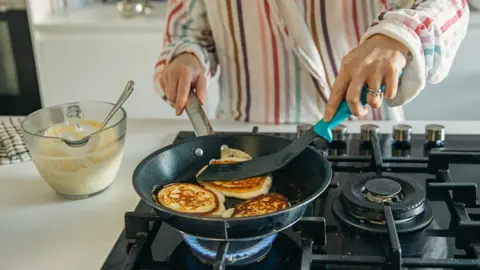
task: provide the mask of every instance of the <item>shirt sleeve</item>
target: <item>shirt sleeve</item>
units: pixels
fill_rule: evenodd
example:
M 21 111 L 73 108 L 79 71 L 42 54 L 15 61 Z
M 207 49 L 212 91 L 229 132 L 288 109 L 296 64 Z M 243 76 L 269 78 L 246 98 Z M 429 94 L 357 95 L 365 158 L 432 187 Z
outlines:
M 441 82 L 447 75 L 449 71 L 460 44 L 465 37 L 468 25 L 469 15 L 467 0 L 428 0 L 406 1 L 398 0 L 385 2 L 395 2 L 386 6 L 387 9 L 379 14 L 362 38 L 361 43 L 376 34 L 383 34 L 399 41 L 409 48 L 411 56 L 404 70 L 396 97 L 386 102 L 391 106 L 397 106 L 406 104 L 415 98 L 427 83 L 433 84 Z
M 209 79 L 217 69 L 217 65 L 214 42 L 203 1 L 195 0 L 169 0 L 167 5 L 166 24 L 163 40 L 163 48 L 156 63 L 153 80 L 155 90 L 165 99 L 165 95 L 163 90 L 160 85 L 159 78 L 161 73 L 177 55 L 184 53 L 190 53 L 195 55 L 205 70 L 205 76 Z

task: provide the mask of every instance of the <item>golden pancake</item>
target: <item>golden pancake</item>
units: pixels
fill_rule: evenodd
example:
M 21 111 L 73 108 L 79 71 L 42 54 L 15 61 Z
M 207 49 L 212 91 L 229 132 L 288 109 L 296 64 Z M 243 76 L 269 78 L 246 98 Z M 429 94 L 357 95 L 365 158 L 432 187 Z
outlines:
M 225 149 L 221 149 L 221 159 L 230 159 L 234 158 L 234 159 L 249 160 L 253 158 L 248 154 L 240 150 L 231 148 L 223 148 Z
M 247 217 L 254 216 L 271 213 L 287 208 L 289 205 L 288 199 L 282 195 L 277 193 L 269 193 L 271 194 L 261 195 L 241 203 L 236 206 L 233 211 L 232 217 Z M 228 213 L 232 211 L 230 209 L 226 211 Z
M 246 179 L 237 180 L 229 181 L 199 181 L 200 184 L 207 189 L 219 192 L 220 193 L 227 197 L 232 197 L 242 199 L 248 199 L 264 194 L 268 193 L 272 185 L 272 178 L 269 176 L 259 176 Z M 211 161 L 211 164 L 229 164 L 241 161 L 241 160 L 233 158 L 228 159 L 224 159 Z M 205 169 L 208 165 L 203 168 L 197 173 L 197 177 Z
M 225 200 L 224 196 L 211 190 L 208 190 L 198 185 L 186 183 L 175 183 L 164 186 L 156 195 L 157 202 L 166 207 L 179 212 L 203 215 L 210 215 L 221 216 L 225 209 L 224 204 Z

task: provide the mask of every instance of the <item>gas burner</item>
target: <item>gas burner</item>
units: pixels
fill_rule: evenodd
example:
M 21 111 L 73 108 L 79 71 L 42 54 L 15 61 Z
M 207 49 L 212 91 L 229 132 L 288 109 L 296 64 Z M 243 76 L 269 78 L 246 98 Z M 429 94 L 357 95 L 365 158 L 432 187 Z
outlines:
M 401 193 L 402 187 L 398 182 L 383 177 L 381 178 L 375 178 L 368 180 L 365 184 L 364 188 L 361 190 L 367 200 L 374 203 L 393 203 L 400 202 L 404 197 L 403 193 Z
M 426 193 L 423 188 L 407 178 L 400 178 L 391 174 L 384 174 L 379 175 L 373 174 L 369 174 L 342 189 L 340 197 L 335 200 L 333 207 L 334 213 L 346 224 L 362 230 L 378 233 L 386 233 L 384 213 L 384 205 L 388 204 L 391 208 L 398 233 L 407 233 L 422 229 L 430 224 L 434 215 L 429 205 L 425 200 Z
M 247 261 L 241 261 L 244 263 L 240 265 L 238 260 L 235 264 L 227 264 L 227 269 L 244 270 L 242 269 L 255 270 L 287 270 L 296 269 L 300 264 L 300 258 L 301 250 L 297 243 L 286 235 L 281 233 L 277 237 L 271 236 L 258 241 L 244 243 L 242 247 L 237 247 L 237 243 L 231 244 L 229 250 L 233 250 L 235 254 L 244 252 L 249 249 L 246 243 L 253 243 L 255 250 L 262 243 L 266 244 L 270 242 L 268 246 L 267 253 L 260 252 L 262 255 L 259 262 L 253 263 L 252 257 L 249 258 L 252 264 L 247 264 Z M 199 259 L 198 252 L 194 254 L 190 239 L 196 243 L 205 242 L 189 236 L 183 242 L 175 248 L 170 257 L 170 261 L 172 261 L 178 270 L 186 269 L 207 270 L 212 270 L 212 263 Z M 210 256 L 215 254 L 215 250 L 212 255 L 212 247 L 215 248 L 219 243 L 207 243 L 208 247 L 201 246 L 205 253 L 209 253 L 208 260 L 212 260 Z M 255 253 L 257 257 L 259 253 Z M 238 245 L 242 245 L 240 242 Z
M 227 252 L 227 261 L 226 265 L 229 266 L 235 265 L 236 266 L 249 264 L 263 260 L 271 248 L 272 244 L 276 238 L 276 234 L 265 237 L 259 240 L 231 242 Z M 193 254 L 202 262 L 206 264 L 213 264 L 215 261 L 217 252 L 220 242 L 218 241 L 213 241 L 203 240 L 184 234 L 183 237 L 185 242 L 191 249 Z

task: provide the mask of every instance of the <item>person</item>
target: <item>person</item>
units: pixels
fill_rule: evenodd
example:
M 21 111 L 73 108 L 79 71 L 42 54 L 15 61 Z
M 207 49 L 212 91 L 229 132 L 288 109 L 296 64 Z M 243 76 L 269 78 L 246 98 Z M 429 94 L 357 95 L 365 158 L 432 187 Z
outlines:
M 340 102 L 346 99 L 354 119 L 375 120 L 404 120 L 402 106 L 415 98 L 427 83 L 432 84 L 439 83 L 447 76 L 457 51 L 466 34 L 469 16 L 469 8 L 466 0 L 234 0 L 169 0 L 168 5 L 164 44 L 154 71 L 154 89 L 175 108 L 177 116 L 183 112 L 189 92 L 194 88 L 200 101 L 205 102 L 207 83 L 219 72 L 220 95 L 216 115 L 218 119 L 230 119 L 242 121 L 278 124 L 287 123 L 312 123 L 324 117 L 327 122 L 332 118 Z M 368 106 L 363 106 L 360 100 L 361 88 L 368 85 L 367 96 Z M 379 91 L 384 84 L 385 92 Z

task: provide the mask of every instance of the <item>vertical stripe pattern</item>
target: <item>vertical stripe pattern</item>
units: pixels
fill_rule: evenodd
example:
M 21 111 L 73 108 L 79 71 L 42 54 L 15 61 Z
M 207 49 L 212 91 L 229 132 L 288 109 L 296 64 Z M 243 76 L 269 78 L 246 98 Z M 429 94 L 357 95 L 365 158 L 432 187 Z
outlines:
M 300 109 L 301 103 L 301 86 L 300 63 L 297 56 L 293 54 L 294 62 L 294 66 L 293 64 L 294 69 L 295 79 L 295 122 L 298 123 L 301 121 Z
M 245 112 L 245 121 L 249 123 L 250 117 L 250 106 L 251 102 L 250 87 L 250 74 L 248 68 L 249 68 L 248 61 L 248 56 L 246 43 L 246 39 L 243 21 L 243 17 L 242 2 L 240 1 L 236 1 L 237 5 L 238 15 L 238 22 L 240 30 L 240 37 L 242 50 L 243 62 L 243 66 L 245 74 L 245 89 L 246 93 Z
M 263 75 L 268 76 L 270 68 L 268 61 L 268 55 L 267 40 L 266 27 L 260 27 L 260 37 L 262 52 L 262 59 Z M 267 79 L 263 80 L 264 84 L 260 86 L 264 88 L 264 96 L 265 100 L 264 107 L 264 117 L 263 122 L 268 124 L 270 117 L 270 86 L 271 82 Z M 265 25 L 266 21 L 266 17 L 262 16 L 261 7 L 263 0 L 257 0 L 257 6 L 259 25 Z
M 277 42 L 272 24 L 270 7 L 267 1 L 265 1 L 265 6 L 266 18 L 268 22 L 268 26 L 270 30 L 271 36 L 272 47 L 273 67 L 274 76 L 273 80 L 274 88 L 274 123 L 279 124 L 280 115 L 280 111 L 279 107 L 280 107 L 279 101 L 280 97 L 279 80 L 279 74 L 278 53 Z
M 320 13 L 321 23 L 324 39 L 325 45 L 329 59 L 329 61 L 331 64 L 332 70 L 335 77 L 338 75 L 337 67 L 336 66 L 337 62 L 335 60 L 332 52 L 332 48 L 329 35 L 327 26 L 327 22 L 326 7 L 325 8 L 326 1 L 320 1 Z
M 217 108 L 217 118 L 277 124 L 286 123 L 313 122 L 321 119 L 328 94 L 339 72 L 342 58 L 360 43 L 372 35 L 386 33 L 404 43 L 410 48 L 414 65 L 407 65 L 402 82 L 409 80 L 404 88 L 400 83 L 398 91 L 402 93 L 391 102 L 395 105 L 400 105 L 416 96 L 426 83 L 437 83 L 446 76 L 466 32 L 469 15 L 467 0 L 446 1 L 430 0 L 416 1 L 392 0 L 205 0 L 168 0 L 163 48 L 155 62 L 154 89 L 166 100 L 165 91 L 160 87 L 159 79 L 178 54 L 186 52 L 195 55 L 206 71 L 205 75 L 210 78 L 218 68 L 220 72 L 220 103 Z M 384 105 L 381 109 L 369 110 L 368 116 L 359 118 L 375 120 L 384 119 L 402 120 L 403 114 L 401 106 L 389 107 Z
M 232 79 L 234 75 L 233 68 L 231 65 L 225 65 L 224 70 L 224 76 L 222 76 L 221 80 L 224 84 L 223 83 L 224 88 L 221 92 L 221 98 L 220 102 L 226 105 L 217 109 L 220 114 L 217 118 L 226 118 L 233 119 L 235 114 L 233 105 L 234 101 L 234 89 L 232 85 Z M 221 24 L 221 32 L 223 37 L 223 47 L 224 53 L 221 55 L 223 56 L 221 61 L 225 62 L 229 61 L 229 52 L 228 48 L 230 48 L 229 44 L 231 44 L 228 35 L 229 30 L 226 24 Z M 217 8 L 221 14 L 225 14 L 226 7 L 223 4 L 225 3 L 224 0 L 217 0 Z M 223 17 L 218 20 L 222 21 Z
M 290 111 L 291 103 L 290 99 L 291 93 L 290 74 L 289 69 L 284 75 L 284 87 L 289 90 L 288 91 L 284 91 L 284 98 L 285 96 L 284 103 L 284 122 L 289 123 L 290 121 Z M 290 66 L 290 56 L 289 52 L 285 47 L 283 50 L 283 57 L 284 61 L 283 65 L 286 66 Z
M 232 3 L 233 0 L 226 0 L 227 4 L 228 23 L 229 27 L 231 42 L 233 46 L 233 55 L 235 66 L 236 82 L 237 94 L 236 111 L 236 115 L 234 119 L 237 120 L 241 119 L 242 115 L 241 113 L 242 95 L 241 75 L 240 70 L 239 55 L 237 42 L 234 22 L 233 18 Z

